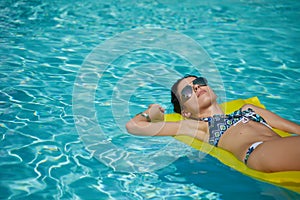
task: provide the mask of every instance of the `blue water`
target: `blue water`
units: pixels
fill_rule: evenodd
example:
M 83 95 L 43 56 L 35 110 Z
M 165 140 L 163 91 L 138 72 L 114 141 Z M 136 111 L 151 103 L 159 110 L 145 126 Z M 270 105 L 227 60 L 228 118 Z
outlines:
M 300 195 L 279 187 L 253 179 L 227 167 L 214 158 L 202 154 L 167 137 L 135 137 L 127 134 L 124 125 L 130 117 L 146 108 L 151 103 L 160 103 L 171 113 L 169 89 L 175 79 L 187 73 L 206 75 L 221 101 L 257 96 L 267 108 L 292 121 L 300 123 L 299 115 L 300 75 L 300 1 L 268 0 L 239 1 L 235 0 L 215 1 L 171 1 L 166 0 L 146 1 L 98 1 L 92 0 L 76 1 L 15 1 L 3 0 L 0 5 L 0 134 L 0 199 L 242 199 L 300 199 Z

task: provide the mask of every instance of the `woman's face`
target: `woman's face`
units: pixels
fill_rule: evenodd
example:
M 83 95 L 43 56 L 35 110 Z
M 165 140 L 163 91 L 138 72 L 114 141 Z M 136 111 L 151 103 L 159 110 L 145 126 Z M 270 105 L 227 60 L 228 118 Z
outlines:
M 215 101 L 217 97 L 213 91 L 209 86 L 202 86 L 197 84 L 193 84 L 193 81 L 197 78 L 193 77 L 188 77 L 184 79 L 178 84 L 178 93 L 180 98 L 180 102 L 183 108 L 182 110 L 185 112 L 188 112 L 192 114 L 198 114 L 202 109 L 206 109 L 207 108 Z M 187 85 L 191 86 L 192 90 L 190 98 L 186 98 L 182 95 L 182 91 Z

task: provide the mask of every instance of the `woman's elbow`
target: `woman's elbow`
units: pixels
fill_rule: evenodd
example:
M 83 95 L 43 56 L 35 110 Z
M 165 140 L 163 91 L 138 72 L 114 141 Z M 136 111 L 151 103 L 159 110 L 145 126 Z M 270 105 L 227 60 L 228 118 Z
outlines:
M 136 134 L 134 135 L 138 134 L 136 132 L 136 124 L 132 121 L 131 120 L 127 122 L 125 127 L 126 127 L 127 132 L 131 134 Z
M 133 128 L 132 122 L 130 121 L 128 121 L 125 126 L 128 133 L 131 133 Z

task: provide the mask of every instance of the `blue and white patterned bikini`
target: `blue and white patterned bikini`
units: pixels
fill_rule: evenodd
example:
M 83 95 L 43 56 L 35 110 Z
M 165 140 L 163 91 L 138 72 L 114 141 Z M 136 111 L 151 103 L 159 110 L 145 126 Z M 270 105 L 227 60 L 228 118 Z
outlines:
M 257 114 L 250 108 L 246 110 L 242 111 L 242 109 L 240 109 L 228 115 L 215 115 L 212 117 L 200 118 L 196 120 L 207 122 L 208 122 L 209 130 L 209 143 L 217 147 L 219 141 L 221 137 L 232 125 L 234 126 L 239 123 L 241 122 L 246 123 L 250 120 L 261 123 L 265 125 L 270 128 L 271 128 L 267 123 L 261 116 Z M 252 144 L 248 149 L 244 158 L 244 163 L 247 164 L 248 159 L 250 155 L 254 150 L 257 146 L 263 143 L 264 142 L 260 141 Z

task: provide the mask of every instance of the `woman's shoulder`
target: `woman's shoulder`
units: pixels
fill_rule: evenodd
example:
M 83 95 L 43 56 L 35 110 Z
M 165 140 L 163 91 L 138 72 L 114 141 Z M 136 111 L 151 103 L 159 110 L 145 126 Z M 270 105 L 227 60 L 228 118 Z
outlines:
M 253 104 L 251 104 L 247 103 L 247 104 L 242 105 L 240 109 L 243 111 L 246 110 L 250 109 L 254 109 L 258 107 Z

